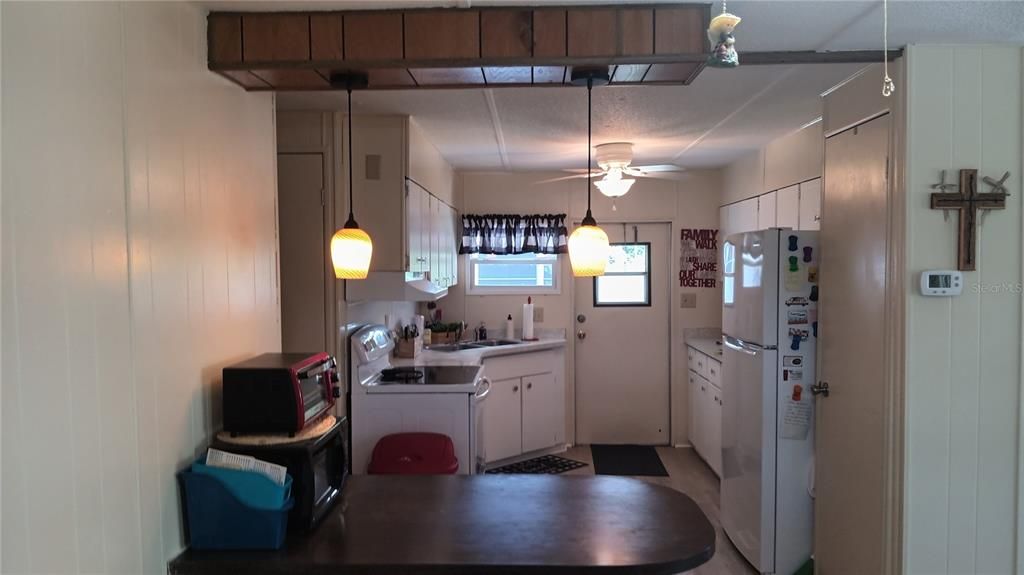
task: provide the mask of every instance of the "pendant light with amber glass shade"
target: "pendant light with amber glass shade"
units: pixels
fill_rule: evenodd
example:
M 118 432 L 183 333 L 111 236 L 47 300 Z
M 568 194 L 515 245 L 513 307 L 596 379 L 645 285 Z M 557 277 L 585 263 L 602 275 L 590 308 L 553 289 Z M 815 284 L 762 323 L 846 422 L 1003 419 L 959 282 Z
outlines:
M 568 247 L 571 266 L 574 277 L 590 277 L 603 275 L 606 267 L 609 249 L 609 240 L 607 234 L 598 225 L 591 212 L 591 193 L 592 149 L 591 145 L 592 129 L 591 111 L 592 107 L 592 89 L 594 84 L 604 85 L 608 83 L 609 77 L 606 69 L 579 69 L 572 72 L 572 84 L 587 86 L 588 139 L 587 198 L 587 212 L 580 225 L 571 235 L 568 241 Z
M 331 239 L 330 248 L 332 261 L 336 278 L 349 280 L 354 279 L 365 279 L 368 274 L 373 248 L 371 238 L 364 230 L 360 229 L 354 218 L 353 193 L 353 153 L 352 90 L 354 85 L 366 86 L 366 77 L 355 74 L 340 74 L 331 76 L 332 85 L 344 85 L 347 91 L 348 103 L 348 171 L 349 213 L 348 218 L 342 229 L 338 230 Z

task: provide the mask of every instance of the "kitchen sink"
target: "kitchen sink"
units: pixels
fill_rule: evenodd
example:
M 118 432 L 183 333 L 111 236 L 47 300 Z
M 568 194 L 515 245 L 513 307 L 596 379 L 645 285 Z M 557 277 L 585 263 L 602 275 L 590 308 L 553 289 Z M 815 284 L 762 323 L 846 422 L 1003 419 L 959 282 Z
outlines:
M 478 349 L 481 347 L 470 343 L 457 343 L 455 344 L 448 344 L 432 345 L 427 348 L 430 351 L 450 352 L 454 352 L 472 349 Z
M 501 346 L 514 345 L 522 342 L 514 340 L 491 339 L 472 342 L 465 342 L 450 344 L 432 345 L 427 348 L 432 351 L 451 352 Z
M 473 342 L 470 345 L 482 347 L 491 347 L 500 346 L 513 345 L 521 343 L 521 342 L 514 340 L 490 339 L 488 340 L 484 340 Z

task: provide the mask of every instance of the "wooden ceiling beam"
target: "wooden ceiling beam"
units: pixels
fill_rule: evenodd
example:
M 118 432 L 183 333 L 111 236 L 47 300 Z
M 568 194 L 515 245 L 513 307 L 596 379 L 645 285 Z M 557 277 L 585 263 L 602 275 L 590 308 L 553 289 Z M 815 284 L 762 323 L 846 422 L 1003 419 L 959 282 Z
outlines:
M 521 6 L 360 11 L 242 13 L 238 12 L 212 12 L 208 17 L 208 67 L 248 90 L 290 90 L 333 89 L 327 80 L 334 71 L 362 71 L 370 74 L 370 89 L 545 85 L 564 85 L 573 66 L 606 66 L 618 72 L 612 82 L 619 85 L 656 84 L 690 84 L 703 69 L 709 48 L 705 32 L 710 20 L 710 4 L 625 4 L 617 5 Z M 882 51 L 822 52 L 740 52 L 741 65 L 872 62 L 881 61 Z M 890 60 L 902 52 L 890 51 Z

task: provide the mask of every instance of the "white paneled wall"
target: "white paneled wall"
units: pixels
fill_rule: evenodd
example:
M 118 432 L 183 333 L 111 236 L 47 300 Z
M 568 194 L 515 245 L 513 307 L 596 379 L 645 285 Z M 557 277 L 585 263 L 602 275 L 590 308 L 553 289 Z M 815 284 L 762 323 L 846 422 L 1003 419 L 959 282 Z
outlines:
M 1020 47 L 943 46 L 912 46 L 908 52 L 908 105 L 906 186 L 908 299 L 907 322 L 905 529 L 905 572 L 910 574 L 1013 573 L 1017 549 L 1018 441 L 1021 391 L 1022 155 L 1022 60 Z M 979 230 L 976 272 L 965 272 L 965 292 L 957 298 L 928 298 L 920 296 L 915 284 L 922 269 L 955 268 L 957 227 L 955 214 L 947 223 L 940 212 L 929 209 L 928 195 L 942 168 L 954 182 L 957 169 L 974 167 L 983 175 L 999 177 L 1005 170 L 1012 172 L 1007 210 L 988 214 Z M 988 191 L 979 181 L 979 191 Z
M 219 423 L 219 374 L 223 365 L 256 353 L 280 349 L 277 265 L 275 155 L 272 95 L 248 94 L 205 70 L 205 14 L 194 5 L 179 3 L 6 3 L 2 4 L 3 101 L 2 346 L 2 572 L 7 573 L 164 573 L 167 560 L 183 547 L 175 472 L 195 457 Z

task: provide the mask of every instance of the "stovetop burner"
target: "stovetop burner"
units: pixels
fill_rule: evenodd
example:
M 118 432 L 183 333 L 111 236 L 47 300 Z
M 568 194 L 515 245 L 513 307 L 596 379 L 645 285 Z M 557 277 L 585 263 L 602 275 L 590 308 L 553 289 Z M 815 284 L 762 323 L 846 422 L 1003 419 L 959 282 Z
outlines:
M 471 384 L 477 379 L 480 368 L 479 366 L 408 366 L 404 367 L 386 369 L 381 371 L 380 385 L 452 385 Z
M 424 377 L 423 371 L 410 367 L 400 368 L 386 369 L 381 372 L 382 378 L 381 382 L 407 383 L 416 382 Z

